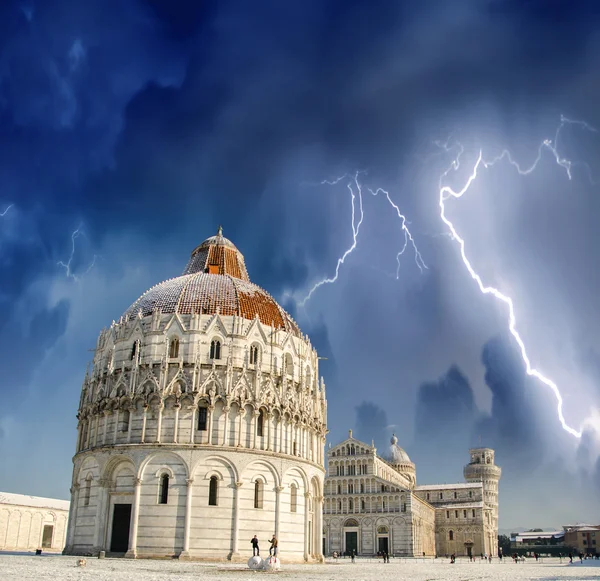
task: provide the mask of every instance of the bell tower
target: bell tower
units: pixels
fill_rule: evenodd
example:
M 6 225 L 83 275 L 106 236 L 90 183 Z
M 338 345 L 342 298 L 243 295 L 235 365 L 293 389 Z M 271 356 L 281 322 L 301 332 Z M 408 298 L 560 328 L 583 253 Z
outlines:
M 469 450 L 470 456 L 470 463 L 465 465 L 463 473 L 467 482 L 483 482 L 484 521 L 485 541 L 484 545 L 489 555 L 496 556 L 498 553 L 498 485 L 501 475 L 501 468 L 495 465 L 494 460 L 495 451 L 490 448 L 474 448 Z

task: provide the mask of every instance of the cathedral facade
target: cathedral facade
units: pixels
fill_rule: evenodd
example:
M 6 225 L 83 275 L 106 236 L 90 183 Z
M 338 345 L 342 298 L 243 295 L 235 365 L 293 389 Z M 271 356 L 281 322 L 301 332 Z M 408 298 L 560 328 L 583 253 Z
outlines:
M 265 548 L 273 533 L 278 537 L 282 557 L 289 561 L 321 561 L 321 544 L 326 412 L 325 384 L 319 380 L 317 353 L 295 322 L 267 292 L 249 281 L 243 256 L 220 230 L 194 250 L 182 276 L 158 284 L 139 297 L 118 321 L 100 333 L 92 366 L 83 383 L 78 414 L 78 435 L 71 490 L 70 513 L 65 552 L 69 554 L 97 554 L 100 550 L 133 557 L 165 557 L 222 559 L 246 558 L 255 533 Z
M 324 553 L 371 555 L 379 553 L 409 557 L 458 555 L 463 556 L 485 554 L 495 556 L 498 551 L 498 482 L 502 472 L 494 463 L 494 451 L 488 448 L 470 449 L 470 462 L 464 468 L 465 482 L 453 484 L 417 485 L 415 465 L 393 435 L 389 450 L 385 457 L 378 456 L 376 447 L 353 438 L 351 430 L 348 439 L 327 451 L 327 475 L 325 483 L 324 524 Z

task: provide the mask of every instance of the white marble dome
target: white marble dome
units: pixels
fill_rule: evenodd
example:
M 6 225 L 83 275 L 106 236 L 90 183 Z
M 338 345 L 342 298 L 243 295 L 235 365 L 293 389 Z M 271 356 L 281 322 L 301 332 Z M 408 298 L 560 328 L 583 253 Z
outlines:
M 387 461 L 394 466 L 396 470 L 405 476 L 413 486 L 416 484 L 416 470 L 415 466 L 404 449 L 399 446 L 397 437 L 393 434 L 390 440 L 390 445 L 387 456 Z
M 287 562 L 322 560 L 321 534 L 324 468 L 323 461 L 327 409 L 324 382 L 319 382 L 317 353 L 293 320 L 269 294 L 249 280 L 243 255 L 220 231 L 194 249 L 183 275 L 160 283 L 141 295 L 118 321 L 100 333 L 92 366 L 83 383 L 78 414 L 78 438 L 74 466 L 70 518 L 65 552 L 72 554 L 96 554 L 100 551 L 136 557 L 167 557 L 247 560 L 251 552 L 250 539 L 256 534 L 264 545 L 274 532 Z

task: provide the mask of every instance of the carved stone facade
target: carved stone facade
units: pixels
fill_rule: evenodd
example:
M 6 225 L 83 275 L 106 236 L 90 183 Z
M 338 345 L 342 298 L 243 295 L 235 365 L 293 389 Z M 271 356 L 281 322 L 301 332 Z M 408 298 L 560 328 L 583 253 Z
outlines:
M 393 437 L 391 459 L 399 462 L 393 464 L 378 456 L 376 448 L 353 438 L 350 430 L 350 438 L 327 451 L 328 471 L 325 485 L 324 532 L 325 553 L 330 555 L 334 552 L 350 554 L 353 549 L 359 555 L 372 555 L 383 552 L 399 556 L 435 556 L 435 509 L 415 493 L 415 468 L 405 452 L 396 445 L 397 440 Z
M 77 452 L 75 456 L 67 553 L 125 552 L 130 556 L 223 559 L 247 558 L 252 536 L 257 533 L 264 547 L 275 532 L 282 555 L 288 561 L 320 560 L 324 469 L 323 460 L 327 411 L 324 382 L 319 382 L 317 353 L 289 315 L 263 290 L 249 282 L 242 255 L 220 232 L 195 249 L 183 276 L 159 284 L 140 297 L 119 321 L 100 334 L 91 371 L 86 375 L 80 399 Z
M 371 555 L 383 552 L 398 556 L 442 556 L 454 554 L 461 556 L 485 554 L 497 556 L 498 514 L 498 482 L 502 472 L 494 463 L 494 451 L 488 448 L 470 449 L 471 461 L 464 469 L 465 483 L 417 486 L 415 467 L 404 450 L 398 446 L 394 435 L 386 459 L 379 457 L 376 448 L 354 439 L 350 431 L 350 438 L 327 451 L 328 471 L 325 483 L 324 525 L 325 553 L 349 553 L 354 549 L 358 555 Z

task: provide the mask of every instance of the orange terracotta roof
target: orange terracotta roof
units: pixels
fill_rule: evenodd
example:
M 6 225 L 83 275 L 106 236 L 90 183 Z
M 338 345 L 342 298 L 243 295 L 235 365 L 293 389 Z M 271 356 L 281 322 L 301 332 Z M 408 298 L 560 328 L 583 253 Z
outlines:
M 288 331 L 300 336 L 300 331 L 294 320 L 275 300 L 271 295 L 255 284 L 229 275 L 213 274 L 199 272 L 178 277 L 165 281 L 151 288 L 128 308 L 124 316 L 135 317 L 141 310 L 142 316 L 148 316 L 156 309 L 165 314 L 173 313 L 186 314 L 198 313 L 203 314 L 214 314 L 218 312 L 223 315 L 235 315 L 251 320 L 257 316 L 263 324 Z

